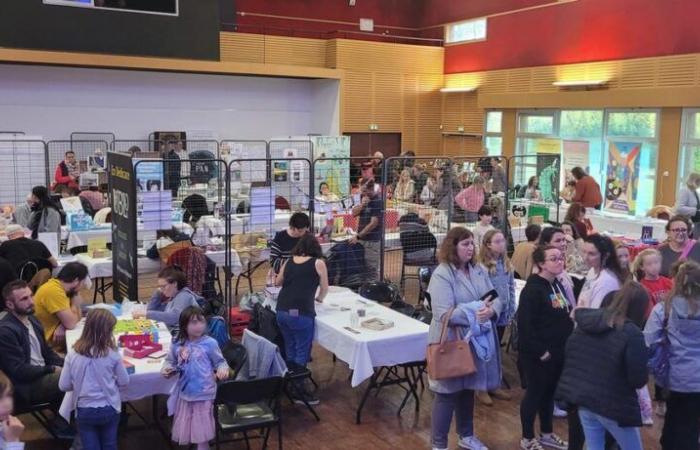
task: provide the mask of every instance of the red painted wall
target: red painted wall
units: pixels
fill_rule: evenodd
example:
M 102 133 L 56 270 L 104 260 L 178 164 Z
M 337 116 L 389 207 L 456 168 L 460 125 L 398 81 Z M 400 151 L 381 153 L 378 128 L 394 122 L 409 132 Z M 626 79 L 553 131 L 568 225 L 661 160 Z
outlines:
M 370 18 L 374 20 L 375 26 L 375 33 L 381 33 L 385 31 L 384 26 L 418 28 L 420 21 L 423 0 L 358 0 L 355 7 L 348 6 L 348 0 L 236 0 L 235 7 L 237 12 L 259 13 L 272 15 L 347 22 L 351 22 L 355 25 L 347 25 L 331 23 L 278 19 L 252 16 L 237 15 L 237 21 L 242 27 L 241 31 L 247 31 L 246 28 L 259 27 L 295 29 L 319 34 L 334 32 L 340 30 L 359 31 L 359 18 Z M 418 36 L 418 32 L 414 30 L 389 29 L 390 34 Z
M 550 3 L 556 0 L 483 0 L 479 1 L 469 0 L 425 0 L 421 20 L 421 28 L 472 18 L 481 17 L 487 15 L 506 11 L 510 11 L 542 4 Z
M 581 0 L 572 3 L 489 19 L 487 41 L 446 47 L 445 56 L 445 73 L 452 73 L 594 61 L 657 56 L 700 52 L 700 0 Z

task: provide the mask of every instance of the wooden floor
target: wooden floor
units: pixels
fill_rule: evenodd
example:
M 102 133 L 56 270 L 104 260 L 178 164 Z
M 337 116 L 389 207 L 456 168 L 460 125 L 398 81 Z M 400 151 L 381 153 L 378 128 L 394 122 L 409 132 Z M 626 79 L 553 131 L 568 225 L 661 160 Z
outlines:
M 404 392 L 398 387 L 384 388 L 377 398 L 371 396 L 364 409 L 362 425 L 355 425 L 355 410 L 358 405 L 366 383 L 355 389 L 351 388 L 348 380 L 349 372 L 347 365 L 341 362 L 333 363 L 331 355 L 323 349 L 315 347 L 311 366 L 316 380 L 320 386 L 317 394 L 322 403 L 316 407 L 322 421 L 317 423 L 303 406 L 292 405 L 285 399 L 283 403 L 283 443 L 285 449 L 335 449 L 339 450 L 390 449 L 400 449 L 405 450 L 430 448 L 430 409 L 432 394 L 427 390 L 421 394 L 420 413 L 415 415 L 413 400 L 409 401 L 400 418 L 396 413 Z M 521 429 L 519 419 L 519 402 L 523 392 L 516 386 L 517 380 L 512 355 L 504 357 L 504 365 L 507 378 L 514 387 L 511 391 L 515 399 L 509 401 L 496 401 L 492 408 L 477 404 L 475 411 L 475 428 L 477 436 L 485 442 L 491 450 L 517 450 Z M 162 436 L 152 426 L 145 428 L 137 417 L 132 416 L 127 429 L 120 432 L 119 441 L 119 450 L 132 450 L 143 449 L 154 450 L 168 448 Z M 44 431 L 28 416 L 22 416 L 27 429 L 23 438 L 27 443 L 26 450 L 51 450 L 65 448 L 52 441 Z M 643 427 L 644 448 L 648 450 L 660 449 L 658 442 L 662 420 L 657 420 L 653 427 Z M 562 436 L 566 437 L 566 419 L 555 419 L 555 431 Z M 150 401 L 135 402 L 138 409 L 150 417 Z M 244 443 L 225 444 L 224 449 L 245 449 Z M 453 431 L 450 437 L 450 448 L 456 448 L 456 436 Z M 254 443 L 252 448 L 260 448 L 260 444 Z M 273 433 L 273 445 L 276 437 Z
M 414 403 L 411 399 L 400 417 L 395 414 L 405 393 L 398 386 L 384 388 L 376 398 L 372 396 L 365 405 L 362 425 L 355 425 L 355 412 L 367 383 L 355 389 L 350 388 L 348 366 L 340 361 L 333 363 L 331 354 L 315 345 L 311 366 L 315 380 L 320 384 L 317 394 L 322 403 L 315 408 L 321 417 L 320 424 L 301 406 L 292 405 L 285 399 L 283 403 L 283 436 L 285 449 L 335 449 L 339 450 L 392 449 L 410 450 L 430 448 L 430 414 L 432 394 L 427 390 L 422 393 L 419 414 L 414 413 Z M 475 411 L 475 430 L 477 435 L 492 450 L 517 450 L 521 431 L 519 416 L 519 403 L 522 396 L 512 353 L 504 357 L 504 372 L 512 387 L 513 401 L 496 401 L 492 408 L 477 404 Z M 154 426 L 146 426 L 133 414 L 127 429 L 120 432 L 119 450 L 158 449 L 169 448 Z M 22 418 L 27 428 L 23 437 L 27 450 L 54 450 L 68 447 L 52 440 L 29 415 Z M 658 419 L 653 427 L 643 427 L 644 449 L 651 450 L 660 448 L 658 443 L 662 419 Z M 387 252 L 385 264 L 387 277 L 398 283 L 401 264 L 400 252 Z M 150 297 L 156 285 L 154 276 L 141 277 L 140 295 L 143 301 Z M 417 299 L 417 280 L 411 280 L 407 282 L 405 297 L 408 302 L 415 303 Z M 263 266 L 254 274 L 254 291 L 263 286 L 267 266 Z M 150 401 L 145 400 L 133 403 L 143 415 L 150 418 Z M 555 431 L 563 437 L 567 435 L 565 419 L 555 419 Z M 245 449 L 245 443 L 226 444 L 223 449 Z M 450 435 L 450 448 L 457 448 L 455 431 Z M 247 282 L 242 281 L 241 293 L 248 291 Z M 273 434 L 270 448 L 276 448 L 276 435 Z M 254 443 L 252 448 L 260 448 L 259 443 Z M 85 298 L 93 298 L 85 292 Z

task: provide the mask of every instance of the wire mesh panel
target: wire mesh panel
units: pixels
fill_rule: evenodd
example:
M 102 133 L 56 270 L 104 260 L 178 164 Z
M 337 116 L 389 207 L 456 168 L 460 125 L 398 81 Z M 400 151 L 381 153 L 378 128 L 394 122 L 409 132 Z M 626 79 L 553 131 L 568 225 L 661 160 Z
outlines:
M 227 229 L 223 204 L 218 201 L 218 192 L 226 192 L 228 180 L 225 174 L 220 187 L 218 173 L 226 174 L 225 161 L 214 159 L 193 161 L 198 164 L 206 164 L 214 182 L 205 184 L 206 188 L 199 192 L 193 192 L 182 201 L 176 199 L 168 183 L 168 172 L 177 173 L 177 164 L 190 164 L 192 160 L 185 159 L 175 162 L 165 159 L 136 159 L 134 166 L 138 199 L 137 229 L 139 253 L 138 265 L 139 277 L 139 298 L 146 301 L 157 289 L 157 272 L 163 267 L 177 265 L 186 273 L 189 288 L 206 299 L 217 298 L 227 300 L 230 274 L 242 271 L 240 261 L 230 259 Z
M 70 138 L 71 141 L 103 141 L 107 142 L 110 147 L 116 138 L 115 134 L 111 132 L 72 132 Z
M 230 208 L 233 213 L 246 213 L 249 208 L 249 195 L 251 182 L 266 183 L 269 178 L 269 169 L 268 146 L 267 141 L 251 140 L 223 140 L 220 144 L 220 158 L 226 162 L 230 171 Z
M 49 185 L 57 186 L 63 185 L 78 189 L 107 184 L 106 167 L 106 158 L 109 146 L 106 141 L 96 140 L 72 140 L 54 140 L 47 143 L 48 164 L 46 168 L 46 176 Z M 67 155 L 70 151 L 74 155 Z
M 230 224 L 232 259 L 239 258 L 243 264 L 243 271 L 237 278 L 233 289 L 234 293 L 241 295 L 247 292 L 262 292 L 268 282 L 267 276 L 271 267 L 277 273 L 286 259 L 290 256 L 291 248 L 301 234 L 310 228 L 307 193 L 312 179 L 311 172 L 311 161 L 304 158 L 279 158 L 270 160 L 266 159 L 232 159 L 228 169 L 233 181 L 231 185 L 237 184 L 235 196 L 231 205 Z M 268 162 L 274 168 L 268 172 Z
M 141 152 L 153 152 L 157 148 L 161 148 L 164 144 L 163 142 L 158 140 L 128 139 L 115 139 L 112 144 L 112 151 L 122 153 L 130 153 L 135 154 Z
M 392 181 L 383 192 L 386 206 L 385 221 L 386 230 L 383 236 L 384 277 L 400 286 L 406 299 L 417 298 L 419 289 L 417 273 L 420 267 L 432 267 L 436 264 L 438 248 L 447 232 L 450 218 L 450 200 L 454 194 L 449 183 L 441 184 L 448 176 L 452 164 L 449 159 L 434 157 L 404 157 L 391 157 L 384 162 L 384 169 L 387 173 L 386 178 Z
M 318 158 L 313 162 L 314 185 L 313 183 L 314 196 L 312 206 L 314 227 L 318 235 L 327 258 L 330 283 L 357 289 L 365 282 L 381 280 L 383 276 L 383 264 L 384 256 L 381 251 L 382 237 L 389 227 L 385 219 L 385 215 L 383 174 L 375 178 L 375 166 L 366 158 Z
M 46 145 L 45 141 L 27 140 L 0 140 L 0 205 L 23 205 L 33 186 L 46 185 Z
M 508 169 L 509 179 L 513 180 L 507 200 L 507 211 L 514 244 L 526 240 L 524 229 L 528 223 L 560 222 L 564 218 L 560 216 L 559 208 L 560 200 L 559 194 L 563 181 L 561 169 L 561 157 L 557 154 L 540 154 L 536 155 L 517 155 L 508 159 Z
M 453 188 L 458 190 L 454 195 L 454 210 L 451 219 L 453 223 L 465 223 L 470 227 L 485 228 L 489 225 L 501 229 L 505 229 L 506 218 L 505 213 L 505 187 L 506 170 L 505 166 L 495 165 L 495 160 L 490 157 L 456 157 L 452 159 L 454 173 L 456 181 Z M 488 216 L 479 214 L 482 207 L 484 207 L 483 212 L 489 212 Z

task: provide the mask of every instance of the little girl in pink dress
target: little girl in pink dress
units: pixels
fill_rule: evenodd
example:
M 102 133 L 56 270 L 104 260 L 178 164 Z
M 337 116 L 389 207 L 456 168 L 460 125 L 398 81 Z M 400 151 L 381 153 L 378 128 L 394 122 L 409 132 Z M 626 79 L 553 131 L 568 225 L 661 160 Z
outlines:
M 209 443 L 215 436 L 215 424 L 213 414 L 213 403 L 217 389 L 216 380 L 226 380 L 229 375 L 229 367 L 222 355 L 216 340 L 204 334 L 206 330 L 206 320 L 200 308 L 193 306 L 185 309 L 180 316 L 178 336 L 172 345 L 161 372 L 167 378 L 179 373 L 179 378 L 168 401 L 168 413 L 174 416 L 172 434 L 173 441 L 180 445 L 196 444 L 198 450 L 209 449 Z

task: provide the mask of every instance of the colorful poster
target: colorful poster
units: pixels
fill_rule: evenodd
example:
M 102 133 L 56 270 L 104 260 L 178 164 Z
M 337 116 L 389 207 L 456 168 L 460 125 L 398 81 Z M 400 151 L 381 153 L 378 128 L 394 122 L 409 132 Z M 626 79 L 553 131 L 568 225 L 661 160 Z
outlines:
M 560 163 L 561 147 L 562 141 L 558 139 L 537 139 L 535 142 L 535 147 L 537 154 L 537 167 L 540 195 L 541 200 L 546 203 L 557 202 L 559 197 L 560 173 Z
M 609 141 L 608 163 L 606 176 L 605 197 L 605 209 L 610 211 L 621 212 L 633 215 L 635 214 L 637 193 L 639 181 L 639 164 L 642 143 L 618 142 Z
M 341 200 L 349 196 L 350 188 L 349 184 L 350 172 L 350 137 L 346 136 L 314 136 L 310 138 L 313 144 L 315 166 L 314 195 L 319 195 L 320 183 L 325 182 L 329 185 L 330 192 L 338 196 Z

